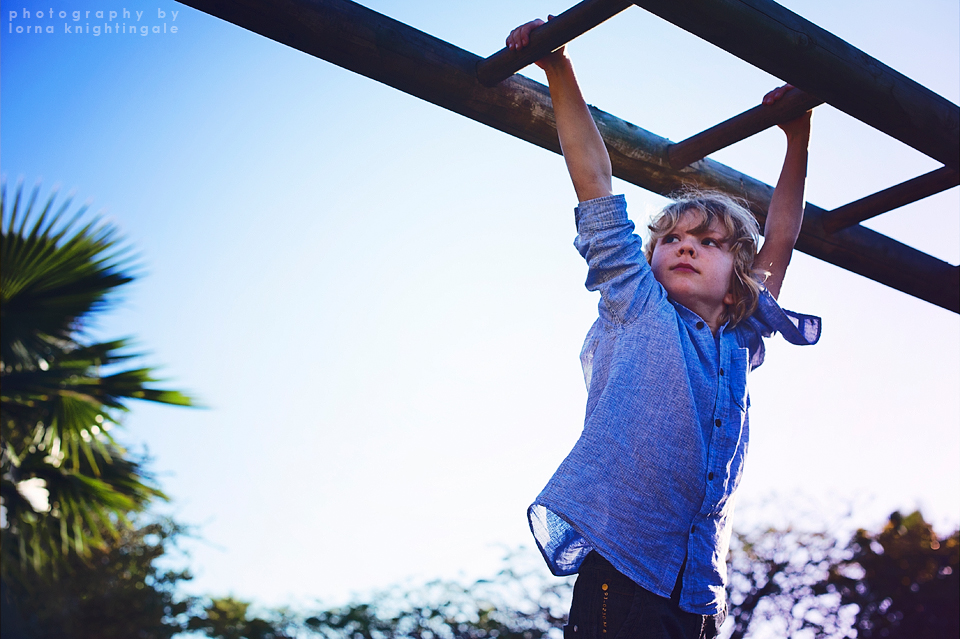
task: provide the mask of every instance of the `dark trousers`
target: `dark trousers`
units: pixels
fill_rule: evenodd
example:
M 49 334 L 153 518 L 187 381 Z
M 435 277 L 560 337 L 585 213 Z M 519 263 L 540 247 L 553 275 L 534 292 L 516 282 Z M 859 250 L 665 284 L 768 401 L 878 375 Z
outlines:
M 642 588 L 618 571 L 605 559 L 595 552 L 590 552 L 581 565 L 575 587 L 568 623 L 564 628 L 564 639 L 712 639 L 717 633 L 715 617 L 685 612 L 678 606 L 680 579 L 670 599 L 658 596 Z

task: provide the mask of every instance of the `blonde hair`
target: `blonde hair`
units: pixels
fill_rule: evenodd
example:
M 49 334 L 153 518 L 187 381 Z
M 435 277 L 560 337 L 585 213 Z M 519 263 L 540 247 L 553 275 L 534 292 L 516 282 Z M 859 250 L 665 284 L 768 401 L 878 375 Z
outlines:
M 724 242 L 729 243 L 734 259 L 734 268 L 731 276 L 730 291 L 734 298 L 733 304 L 727 306 L 720 318 L 721 323 L 729 322 L 731 328 L 750 316 L 756 309 L 761 289 L 761 283 L 769 274 L 765 271 L 754 269 L 753 264 L 758 250 L 759 238 L 759 225 L 743 200 L 731 197 L 718 191 L 687 189 L 671 196 L 675 201 L 654 217 L 648 226 L 652 236 L 645 248 L 645 254 L 648 262 L 652 262 L 654 248 L 660 240 L 675 228 L 684 214 L 689 213 L 699 214 L 702 221 L 690 232 L 699 233 L 706 232 L 715 221 L 725 230 Z

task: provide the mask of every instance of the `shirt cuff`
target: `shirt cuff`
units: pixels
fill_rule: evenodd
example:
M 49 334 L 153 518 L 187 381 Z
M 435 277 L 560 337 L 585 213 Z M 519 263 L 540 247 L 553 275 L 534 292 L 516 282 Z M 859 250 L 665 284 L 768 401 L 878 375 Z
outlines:
M 574 210 L 578 233 L 584 231 L 599 230 L 609 227 L 621 225 L 628 220 L 626 209 L 625 195 L 610 195 L 582 202 Z
M 790 343 L 796 345 L 812 345 L 817 343 L 820 337 L 822 322 L 821 318 L 782 309 L 777 302 L 766 288 L 762 288 L 758 303 L 758 307 L 754 315 L 769 331 L 768 335 L 773 332 L 779 332 Z

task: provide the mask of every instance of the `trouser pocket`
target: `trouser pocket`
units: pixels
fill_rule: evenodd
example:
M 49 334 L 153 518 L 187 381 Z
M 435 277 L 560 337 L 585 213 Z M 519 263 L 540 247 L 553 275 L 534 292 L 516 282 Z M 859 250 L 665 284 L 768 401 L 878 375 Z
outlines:
M 620 573 L 604 559 L 594 552 L 587 557 L 581 566 L 575 588 L 568 624 L 563 629 L 565 639 L 615 639 L 636 606 L 639 587 L 631 580 Z

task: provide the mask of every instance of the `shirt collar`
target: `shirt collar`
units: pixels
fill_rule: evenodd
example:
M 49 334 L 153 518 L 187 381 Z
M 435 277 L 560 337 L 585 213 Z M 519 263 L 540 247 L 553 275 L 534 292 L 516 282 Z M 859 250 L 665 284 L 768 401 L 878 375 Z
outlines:
M 709 330 L 709 326 L 705 320 L 696 313 L 689 309 L 679 302 L 669 297 L 668 300 L 674 306 L 682 320 L 689 326 L 695 329 Z M 716 334 L 718 339 L 725 331 L 729 324 L 729 321 L 721 325 Z M 702 327 L 697 325 L 702 323 Z

